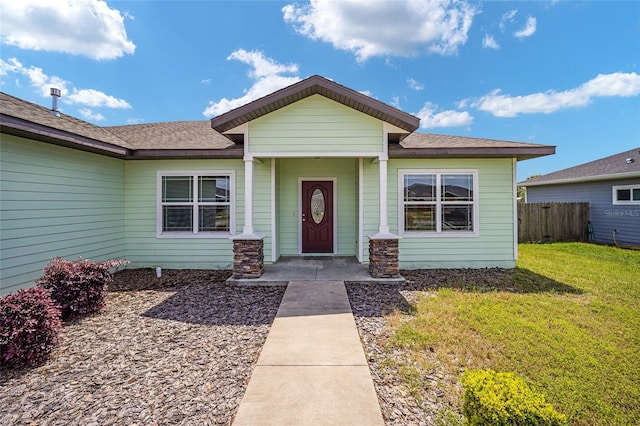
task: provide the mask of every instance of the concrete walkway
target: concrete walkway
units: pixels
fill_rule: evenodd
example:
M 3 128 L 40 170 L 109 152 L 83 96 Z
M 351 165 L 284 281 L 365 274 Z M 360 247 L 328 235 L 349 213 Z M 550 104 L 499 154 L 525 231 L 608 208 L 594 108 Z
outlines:
M 384 424 L 370 372 L 359 337 L 343 281 L 290 281 L 234 421 L 234 426 L 253 425 L 379 425 Z

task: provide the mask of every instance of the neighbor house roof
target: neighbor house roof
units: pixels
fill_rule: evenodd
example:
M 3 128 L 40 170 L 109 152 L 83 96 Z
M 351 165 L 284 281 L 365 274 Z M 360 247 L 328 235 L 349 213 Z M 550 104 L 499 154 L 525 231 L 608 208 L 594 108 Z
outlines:
M 315 94 L 318 94 L 368 115 L 391 124 L 410 133 L 416 130 L 421 122 L 419 118 L 383 103 L 370 97 L 341 85 L 318 75 L 314 75 L 233 110 L 211 119 L 211 126 L 216 130 L 223 133 L 255 119 Z
M 526 180 L 518 183 L 522 186 L 538 186 L 569 183 L 608 180 L 624 178 L 640 177 L 640 147 L 621 153 L 593 161 Z

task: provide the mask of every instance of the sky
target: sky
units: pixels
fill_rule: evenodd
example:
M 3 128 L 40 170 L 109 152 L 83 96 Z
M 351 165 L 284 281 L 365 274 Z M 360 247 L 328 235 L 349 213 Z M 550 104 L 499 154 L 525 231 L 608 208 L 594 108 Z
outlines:
M 640 1 L 528 1 L 338 0 L 302 2 L 288 1 L 200 1 L 0 0 L 0 91 L 50 108 L 50 86 L 63 91 L 58 103 L 60 111 L 101 126 L 208 119 L 301 80 L 317 74 L 421 118 L 420 132 L 555 145 L 557 154 L 518 163 L 518 181 L 640 147 Z

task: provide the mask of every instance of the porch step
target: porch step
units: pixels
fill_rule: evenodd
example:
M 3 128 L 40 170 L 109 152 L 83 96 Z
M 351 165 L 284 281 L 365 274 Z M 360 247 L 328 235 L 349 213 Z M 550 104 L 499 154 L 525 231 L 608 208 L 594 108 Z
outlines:
M 352 425 L 384 425 L 383 420 L 367 362 L 359 337 L 343 281 L 290 281 L 233 423 L 235 426 L 252 425 L 310 425 L 329 424 Z

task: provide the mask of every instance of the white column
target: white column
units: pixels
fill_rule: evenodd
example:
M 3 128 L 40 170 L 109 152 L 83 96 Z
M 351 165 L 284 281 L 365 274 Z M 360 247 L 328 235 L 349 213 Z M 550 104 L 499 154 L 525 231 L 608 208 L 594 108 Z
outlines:
M 379 234 L 389 234 L 389 229 L 387 215 L 388 202 L 387 197 L 387 161 L 388 161 L 386 157 L 380 156 L 379 163 L 379 212 Z
M 252 222 L 253 214 L 253 171 L 254 167 L 253 162 L 253 157 L 244 157 L 245 171 L 245 214 L 243 230 L 243 235 L 250 235 L 254 233 L 253 228 L 253 220 Z

